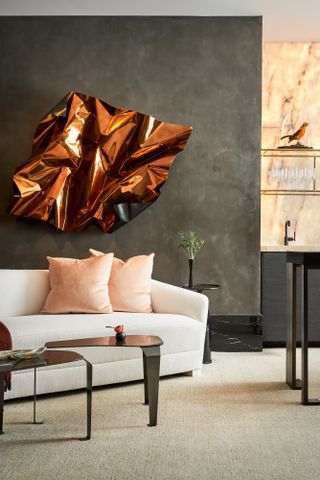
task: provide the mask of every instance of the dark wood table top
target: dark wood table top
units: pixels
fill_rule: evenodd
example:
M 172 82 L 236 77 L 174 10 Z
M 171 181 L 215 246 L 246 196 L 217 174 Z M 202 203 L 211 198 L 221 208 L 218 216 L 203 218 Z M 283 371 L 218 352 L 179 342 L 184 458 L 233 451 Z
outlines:
M 119 342 L 117 341 L 114 335 L 110 336 L 90 338 L 74 339 L 59 341 L 45 343 L 47 348 L 58 348 L 91 347 L 138 347 L 142 348 L 149 347 L 160 346 L 164 343 L 161 338 L 157 336 L 139 335 L 126 335 L 125 341 Z
M 71 351 L 65 351 L 55 350 L 53 351 L 47 351 L 35 357 L 25 360 L 12 359 L 0 360 L 0 373 L 4 373 L 10 371 L 15 371 L 27 369 L 32 368 L 36 368 L 55 365 L 73 362 L 84 359 L 79 353 Z
M 202 284 L 194 284 L 194 286 L 192 288 L 185 284 L 183 288 L 188 289 L 199 292 L 200 293 L 205 290 L 214 290 L 222 287 L 218 284 L 204 283 L 200 283 Z

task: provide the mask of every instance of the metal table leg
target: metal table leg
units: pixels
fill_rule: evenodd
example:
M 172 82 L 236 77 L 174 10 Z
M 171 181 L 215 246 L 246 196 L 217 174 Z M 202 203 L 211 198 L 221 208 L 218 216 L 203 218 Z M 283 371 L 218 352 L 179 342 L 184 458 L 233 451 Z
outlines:
M 3 419 L 4 401 L 4 397 L 5 379 L 5 373 L 0 373 L 0 435 L 4 433 L 3 430 Z
M 154 347 L 142 347 L 143 353 L 144 377 L 145 404 L 149 404 L 149 426 L 157 426 L 158 397 L 159 387 L 160 356 L 160 346 L 156 346 Z
M 87 393 L 87 434 L 85 438 L 81 438 L 81 440 L 89 440 L 91 437 L 91 430 L 92 408 L 92 364 L 85 360 L 86 364 L 86 371 L 87 383 L 86 387 Z M 36 417 L 37 393 L 36 394 L 37 388 L 37 370 L 38 369 L 34 368 L 34 387 L 33 410 L 33 424 L 43 424 L 43 421 L 37 421 Z M 0 392 L 0 428 L 1 426 L 1 390 Z
M 143 363 L 144 381 L 144 403 L 145 405 L 149 405 L 148 392 L 148 374 L 146 357 L 143 348 Z
M 286 383 L 293 389 L 301 389 L 301 380 L 296 378 L 296 335 L 297 331 L 296 312 L 296 278 L 297 268 L 295 264 L 287 262 L 287 329 L 286 352 Z
M 34 386 L 33 411 L 33 424 L 42 424 L 45 422 L 41 421 L 37 421 L 36 418 L 36 410 L 37 392 L 36 394 L 37 386 L 37 370 L 38 369 L 34 368 Z
M 81 438 L 80 440 L 89 440 L 91 437 L 92 412 L 92 364 L 86 360 L 84 359 L 86 363 L 86 375 L 87 383 L 86 387 L 87 397 L 87 434 L 85 438 Z

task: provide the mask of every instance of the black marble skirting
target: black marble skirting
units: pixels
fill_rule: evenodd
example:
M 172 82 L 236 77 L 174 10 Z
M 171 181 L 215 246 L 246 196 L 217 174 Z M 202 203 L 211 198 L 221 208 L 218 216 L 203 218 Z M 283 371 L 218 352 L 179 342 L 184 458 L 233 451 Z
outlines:
M 263 318 L 260 314 L 255 316 L 249 315 L 210 315 L 210 347 L 212 351 L 238 352 L 243 351 L 262 351 L 263 347 Z

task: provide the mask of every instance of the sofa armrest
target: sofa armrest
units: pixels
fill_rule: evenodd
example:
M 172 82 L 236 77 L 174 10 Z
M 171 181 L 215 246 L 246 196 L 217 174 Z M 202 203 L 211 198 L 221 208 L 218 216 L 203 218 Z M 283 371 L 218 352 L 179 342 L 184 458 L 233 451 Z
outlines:
M 208 315 L 208 299 L 205 295 L 186 289 L 182 288 L 158 281 L 152 279 L 151 292 L 152 305 L 154 313 L 166 313 L 179 314 L 187 316 L 206 324 Z

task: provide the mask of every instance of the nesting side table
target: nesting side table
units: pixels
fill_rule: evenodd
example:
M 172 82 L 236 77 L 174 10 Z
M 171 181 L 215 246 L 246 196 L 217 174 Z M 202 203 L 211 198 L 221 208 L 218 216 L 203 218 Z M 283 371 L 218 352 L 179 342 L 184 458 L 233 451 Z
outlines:
M 141 348 L 143 355 L 144 390 L 145 405 L 149 405 L 149 426 L 157 426 L 158 400 L 159 383 L 160 361 L 160 355 L 161 357 L 160 346 L 164 344 L 162 340 L 159 336 L 139 335 L 127 335 L 124 341 L 118 342 L 113 334 L 112 336 L 91 338 L 73 339 L 46 343 L 46 347 L 51 349 L 60 348 L 106 347 L 121 348 Z
M 46 351 L 42 354 L 36 357 L 25 360 L 1 360 L 0 363 L 0 434 L 3 434 L 4 389 L 5 381 L 5 375 L 10 372 L 27 369 L 34 369 L 34 385 L 33 408 L 33 423 L 36 424 L 43 423 L 36 420 L 36 398 L 37 394 L 36 390 L 37 382 L 37 369 L 41 367 L 51 366 L 83 360 L 86 362 L 87 374 L 87 435 L 80 440 L 89 440 L 91 437 L 91 424 L 92 402 L 92 365 L 78 353 L 71 351 L 65 351 L 58 350 L 54 351 Z

